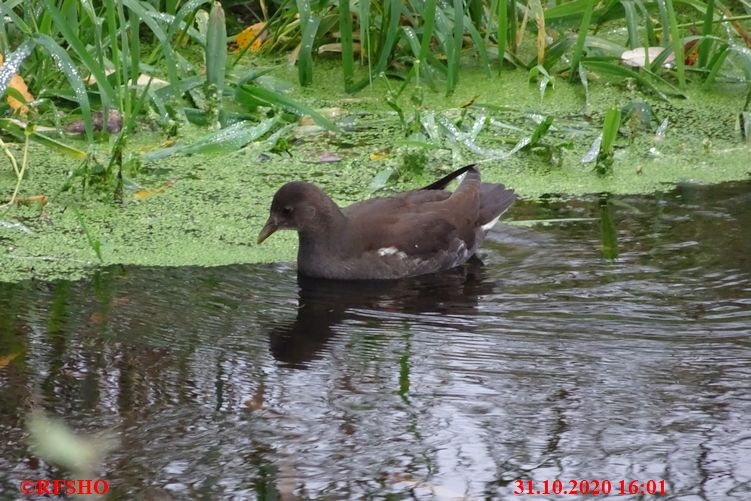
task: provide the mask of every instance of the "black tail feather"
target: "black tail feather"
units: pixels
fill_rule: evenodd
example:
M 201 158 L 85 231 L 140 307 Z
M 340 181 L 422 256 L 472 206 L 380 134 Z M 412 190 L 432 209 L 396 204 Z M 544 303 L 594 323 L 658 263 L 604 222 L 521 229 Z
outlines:
M 442 190 L 446 188 L 450 182 L 471 169 L 475 169 L 476 164 L 470 164 L 459 169 L 434 182 L 427 186 L 420 189 L 423 190 Z

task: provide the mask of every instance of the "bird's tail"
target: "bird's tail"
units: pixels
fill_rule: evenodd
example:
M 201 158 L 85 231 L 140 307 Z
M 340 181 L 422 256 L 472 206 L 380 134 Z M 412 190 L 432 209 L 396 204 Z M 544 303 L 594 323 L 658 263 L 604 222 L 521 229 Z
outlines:
M 454 171 L 451 173 L 425 187 L 421 188 L 423 190 L 442 190 L 446 188 L 450 182 L 466 172 L 472 170 L 477 171 L 475 164 L 470 164 Z

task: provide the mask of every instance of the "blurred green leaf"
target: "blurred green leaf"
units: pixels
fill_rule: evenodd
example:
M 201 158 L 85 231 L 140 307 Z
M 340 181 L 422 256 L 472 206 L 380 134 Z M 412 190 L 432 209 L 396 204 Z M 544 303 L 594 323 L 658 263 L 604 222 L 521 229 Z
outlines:
M 44 459 L 73 472 L 90 474 L 96 469 L 100 467 L 106 455 L 117 447 L 117 441 L 113 433 L 85 436 L 76 434 L 66 425 L 62 421 L 50 419 L 44 416 L 41 411 L 34 411 L 28 418 L 27 423 L 30 444 L 35 454 Z

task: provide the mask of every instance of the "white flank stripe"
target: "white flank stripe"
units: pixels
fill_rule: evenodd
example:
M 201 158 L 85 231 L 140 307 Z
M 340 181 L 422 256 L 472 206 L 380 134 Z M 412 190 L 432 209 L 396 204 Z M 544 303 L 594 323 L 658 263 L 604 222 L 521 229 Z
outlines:
M 387 247 L 385 248 L 381 248 L 377 251 L 380 257 L 397 254 L 400 251 L 395 247 Z
M 499 215 L 491 221 L 481 226 L 481 229 L 485 232 L 489 231 L 497 222 L 501 216 L 502 215 Z

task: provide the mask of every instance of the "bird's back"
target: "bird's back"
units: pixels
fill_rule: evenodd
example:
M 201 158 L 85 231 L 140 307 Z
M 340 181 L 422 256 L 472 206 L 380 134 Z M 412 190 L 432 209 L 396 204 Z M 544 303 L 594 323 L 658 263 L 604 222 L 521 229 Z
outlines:
M 463 263 L 473 255 L 482 242 L 491 225 L 514 201 L 513 191 L 499 184 L 481 183 L 479 173 L 475 167 L 469 166 L 463 169 L 468 173 L 454 192 L 445 191 L 446 179 L 456 177 L 453 173 L 424 189 L 411 191 L 397 196 L 371 199 L 348 206 L 341 211 L 348 219 L 349 232 L 344 256 L 336 266 L 339 276 L 329 278 L 396 278 L 434 272 L 453 267 Z

